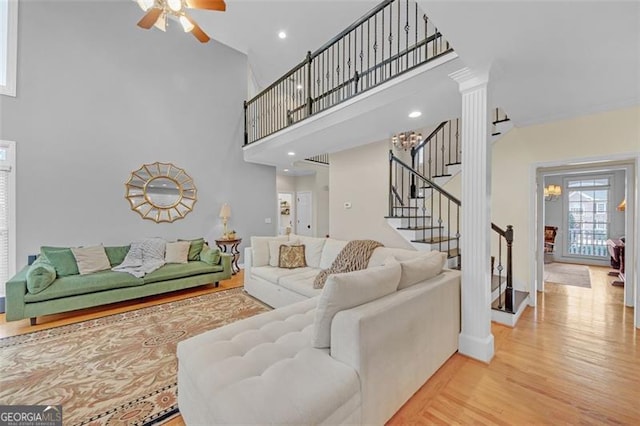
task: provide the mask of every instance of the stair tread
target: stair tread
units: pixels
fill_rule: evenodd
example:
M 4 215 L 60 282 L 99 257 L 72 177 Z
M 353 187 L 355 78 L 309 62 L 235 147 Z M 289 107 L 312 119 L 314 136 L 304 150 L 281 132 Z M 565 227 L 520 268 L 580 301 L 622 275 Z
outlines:
M 399 227 L 395 229 L 402 230 L 417 230 L 415 231 L 425 230 L 438 229 L 445 228 L 442 226 L 421 226 L 417 227 Z
M 458 256 L 459 254 L 459 249 L 457 248 L 452 249 L 448 250 L 448 252 L 444 251 L 447 253 L 448 257 L 449 258 L 453 258 Z M 459 265 L 456 269 L 460 269 Z
M 454 240 L 457 239 L 454 237 L 434 237 L 432 238 L 416 240 L 412 240 L 412 242 L 420 243 L 433 244 Z
M 495 310 L 508 313 L 515 314 L 518 310 L 521 305 L 529 294 L 528 292 L 513 289 L 514 299 L 514 312 L 509 312 L 505 311 L 504 306 L 504 290 L 500 296 L 503 298 L 503 305 L 502 309 L 498 308 L 498 297 L 493 301 L 491 307 Z
M 433 175 L 432 178 L 447 177 L 453 176 L 450 174 L 441 174 L 439 175 Z
M 446 163 L 445 166 L 461 165 L 463 163 L 459 162 L 454 162 L 450 163 Z
M 421 216 L 423 215 L 417 216 L 403 216 L 394 215 L 390 216 L 385 216 L 385 219 L 429 219 L 432 217 L 430 216 Z

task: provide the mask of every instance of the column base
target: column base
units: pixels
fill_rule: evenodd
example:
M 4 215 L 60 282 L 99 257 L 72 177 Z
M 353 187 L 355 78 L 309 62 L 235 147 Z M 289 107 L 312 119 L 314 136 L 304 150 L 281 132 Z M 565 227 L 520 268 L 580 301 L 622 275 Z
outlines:
M 459 338 L 459 353 L 489 364 L 494 355 L 494 336 L 491 334 L 484 338 L 480 338 L 460 333 Z

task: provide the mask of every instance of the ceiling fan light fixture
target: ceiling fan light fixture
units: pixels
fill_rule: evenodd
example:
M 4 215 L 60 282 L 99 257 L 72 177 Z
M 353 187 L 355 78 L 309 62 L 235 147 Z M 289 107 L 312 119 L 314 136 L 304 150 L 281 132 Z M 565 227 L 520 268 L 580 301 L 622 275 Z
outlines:
M 181 10 L 182 8 L 182 1 L 180 0 L 166 0 L 166 2 L 168 6 L 172 11 L 177 12 Z
M 194 25 L 185 15 L 181 15 L 183 16 L 180 16 L 179 21 L 181 24 L 183 28 L 184 32 L 190 32 L 194 29 Z
M 142 10 L 146 12 L 147 11 L 155 5 L 155 0 L 137 0 L 137 2 L 139 6 Z

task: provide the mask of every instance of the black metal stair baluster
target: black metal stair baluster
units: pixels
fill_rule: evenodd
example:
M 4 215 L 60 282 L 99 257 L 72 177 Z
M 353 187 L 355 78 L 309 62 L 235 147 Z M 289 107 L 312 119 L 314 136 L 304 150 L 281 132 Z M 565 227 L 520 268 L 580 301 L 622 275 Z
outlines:
M 502 293 L 501 289 L 502 279 L 502 269 L 503 271 L 502 262 L 502 236 L 498 233 L 498 268 L 497 266 L 498 274 L 498 308 L 501 309 L 503 308 L 502 299 Z

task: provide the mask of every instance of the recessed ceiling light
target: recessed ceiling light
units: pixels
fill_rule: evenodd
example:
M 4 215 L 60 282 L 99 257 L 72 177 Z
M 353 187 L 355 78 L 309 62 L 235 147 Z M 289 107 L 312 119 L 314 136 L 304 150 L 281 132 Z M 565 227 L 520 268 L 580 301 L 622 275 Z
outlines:
M 409 118 L 416 118 L 421 116 L 423 114 L 419 111 L 413 111 L 408 114 Z
M 285 169 L 282 171 L 286 172 L 289 172 L 289 169 Z
M 289 152 L 288 153 L 289 156 L 294 156 L 295 154 L 295 152 L 291 152 L 293 151 Z
M 278 37 L 281 39 L 285 39 L 287 36 L 286 32 L 282 31 L 281 30 L 278 34 Z

